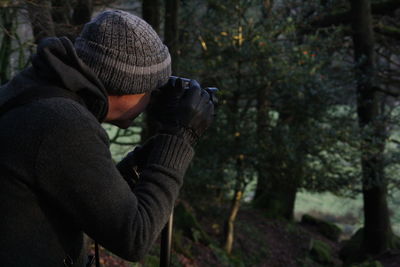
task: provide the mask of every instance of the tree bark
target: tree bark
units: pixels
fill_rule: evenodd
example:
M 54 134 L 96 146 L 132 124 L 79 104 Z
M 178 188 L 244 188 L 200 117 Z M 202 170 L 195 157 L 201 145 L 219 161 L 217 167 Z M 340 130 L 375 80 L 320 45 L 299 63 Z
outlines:
M 178 63 L 179 39 L 178 21 L 179 5 L 179 0 L 165 0 L 165 20 L 164 43 L 168 46 L 172 59 L 172 72 L 174 75 L 178 75 L 178 66 L 177 61 Z
M 362 174 L 362 181 L 364 205 L 364 235 L 363 246 L 366 253 L 375 255 L 386 251 L 389 247 L 392 236 L 388 206 L 387 201 L 387 183 L 384 176 L 383 163 L 383 152 L 385 144 L 385 126 L 380 114 L 378 94 L 374 87 L 375 78 L 376 72 L 375 67 L 374 36 L 372 24 L 371 7 L 370 1 L 366 0 L 351 0 L 352 25 L 354 49 L 355 69 L 357 84 L 357 108 L 358 120 L 362 138 L 361 154 Z
M 315 20 L 311 22 L 311 26 L 318 27 L 316 28 L 321 28 L 341 25 L 342 24 L 350 24 L 353 19 L 352 15 L 352 11 L 346 11 L 332 15 L 328 15 L 320 17 L 320 16 Z M 385 2 L 377 3 L 372 4 L 370 10 L 373 15 L 394 15 L 396 10 L 400 7 L 400 2 L 397 0 L 390 0 Z
M 82 25 L 90 21 L 93 11 L 93 4 L 92 0 L 78 0 L 76 4 L 73 9 L 72 22 L 72 24 L 77 25 Z
M 245 188 L 245 181 L 243 172 L 244 168 L 243 164 L 244 156 L 240 150 L 236 152 L 236 172 L 234 194 L 228 217 L 225 224 L 225 241 L 224 248 L 227 254 L 231 254 L 233 246 L 234 240 L 234 228 L 237 215 L 239 211 L 241 202 Z M 232 128 L 232 132 L 235 136 L 235 147 L 240 149 L 242 141 L 241 138 L 239 125 L 237 122 L 240 109 L 239 107 L 240 93 L 237 91 L 233 93 L 233 94 L 228 104 L 231 114 L 228 119 Z M 236 79 L 237 87 L 241 89 L 242 81 L 242 60 L 240 57 L 237 62 Z M 238 49 L 238 53 L 241 54 L 241 48 L 242 44 L 239 40 L 237 44 Z M 238 28 L 241 28 L 241 22 L 239 16 L 238 24 Z
M 53 22 L 57 24 L 66 24 L 66 25 L 70 24 L 70 14 L 72 10 L 70 0 L 51 0 L 51 11 Z
M 41 39 L 46 37 L 55 36 L 54 23 L 52 18 L 51 9 L 51 0 L 28 0 L 27 3 L 27 7 L 32 27 L 35 43 L 38 44 Z
M 160 31 L 160 5 L 159 0 L 143 0 L 142 5 L 142 16 L 144 20 L 150 24 L 157 33 L 161 32 Z
M 280 218 L 288 220 L 293 220 L 294 206 L 298 189 L 304 177 L 304 161 L 307 148 L 304 141 L 299 138 L 298 130 L 301 124 L 306 122 L 304 120 L 296 117 L 295 111 L 289 109 L 283 105 L 281 110 L 278 109 L 279 115 L 279 119 L 274 127 L 265 133 L 259 133 L 267 140 L 266 144 L 260 143 L 265 147 L 261 147 L 265 155 L 259 158 L 260 162 L 258 168 L 259 175 L 255 198 L 253 203 L 256 208 L 261 210 L 267 216 L 273 218 Z M 288 148 L 288 140 L 291 145 Z
M 227 222 L 226 223 L 226 230 L 225 243 L 224 248 L 227 254 L 230 255 L 232 251 L 234 240 L 234 225 L 236 220 L 237 214 L 240 208 L 240 205 L 243 194 L 243 191 L 239 190 L 235 191 Z
M 3 37 L 1 41 L 0 52 L 0 85 L 8 81 L 9 77 L 9 70 L 11 51 L 11 44 L 13 32 L 13 28 L 15 13 L 13 8 L 6 7 L 0 10 L 0 21 L 3 26 L 3 31 L 2 35 Z
M 160 5 L 159 0 L 143 0 L 142 5 L 142 15 L 143 19 L 149 23 L 157 33 L 159 33 L 160 25 Z M 156 133 L 157 129 L 157 123 L 153 120 L 151 120 L 145 113 L 145 119 L 144 117 L 145 124 L 145 128 L 144 126 L 141 135 L 141 140 L 145 140 L 147 139 Z
M 298 186 L 294 182 L 298 178 L 294 177 L 291 179 L 287 179 L 287 177 L 280 179 L 282 177 L 273 177 L 272 175 L 268 175 L 264 174 L 267 180 L 264 183 L 263 180 L 259 180 L 257 186 L 258 194 L 254 200 L 254 206 L 258 209 L 262 210 L 264 214 L 268 217 L 273 218 L 278 218 L 285 219 L 289 221 L 293 220 L 293 214 L 297 191 Z M 289 182 L 283 182 L 282 180 L 287 181 Z
M 257 170 L 258 177 L 257 181 L 257 185 L 253 202 L 254 207 L 260 210 L 269 217 L 276 218 L 283 218 L 289 220 L 293 220 L 293 214 L 295 199 L 297 191 L 297 177 L 293 177 L 288 169 L 283 167 L 283 162 L 287 161 L 286 156 L 281 156 L 272 158 L 266 157 L 272 153 L 268 148 L 271 138 L 279 143 L 282 142 L 282 133 L 274 134 L 269 128 L 269 109 L 270 104 L 268 100 L 273 85 L 269 83 L 264 87 L 257 89 L 257 137 L 258 147 L 263 154 L 258 157 Z M 263 18 L 268 20 L 273 8 L 274 1 L 267 0 L 263 2 Z M 290 128 L 289 131 L 283 134 L 290 134 Z M 268 164 L 271 160 L 275 163 Z M 262 66 L 268 69 L 268 66 Z M 292 153 L 298 153 L 296 150 Z M 286 125 L 288 126 L 293 127 L 293 125 Z M 282 124 L 286 123 L 282 121 Z
M 258 146 L 261 151 L 266 151 L 267 141 L 268 135 L 267 137 L 268 131 L 268 119 L 269 117 L 268 110 L 269 112 L 267 95 L 270 88 L 264 88 L 260 87 L 257 92 L 257 138 Z M 264 193 L 267 186 L 267 181 L 268 177 L 266 168 L 265 167 L 265 163 L 263 159 L 260 159 L 257 165 L 257 171 L 258 175 L 257 184 L 254 199 L 255 200 L 259 199 Z
M 224 248 L 227 254 L 230 255 L 232 251 L 234 240 L 234 229 L 235 223 L 240 207 L 245 187 L 244 179 L 243 174 L 243 163 L 239 156 L 237 160 L 237 173 L 235 190 L 231 204 L 229 214 L 227 220 L 225 224 L 225 241 Z

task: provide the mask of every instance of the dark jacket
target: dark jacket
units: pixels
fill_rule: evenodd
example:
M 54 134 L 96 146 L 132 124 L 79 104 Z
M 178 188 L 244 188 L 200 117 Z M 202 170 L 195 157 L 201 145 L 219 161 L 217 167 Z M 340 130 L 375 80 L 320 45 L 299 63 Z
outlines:
M 158 235 L 166 222 L 178 194 L 184 174 L 193 155 L 193 149 L 180 138 L 172 135 L 155 135 L 137 153 L 133 153 L 119 165 L 120 171 L 113 163 L 109 149 L 109 138 L 100 124 L 107 111 L 107 95 L 102 85 L 87 67 L 79 60 L 69 39 L 50 38 L 39 44 L 37 55 L 33 59 L 33 66 L 22 72 L 0 89 L 0 106 L 21 95 L 43 88 L 68 91 L 73 97 L 45 97 L 25 103 L 9 111 L 0 117 L 0 212 L 0 266 L 52 266 L 64 266 L 64 260 L 71 258 L 75 266 L 84 266 L 86 255 L 83 240 L 84 233 L 115 254 L 130 261 L 135 261 L 143 257 Z M 133 177 L 131 173 L 135 158 L 139 158 L 140 178 L 134 189 L 127 184 Z

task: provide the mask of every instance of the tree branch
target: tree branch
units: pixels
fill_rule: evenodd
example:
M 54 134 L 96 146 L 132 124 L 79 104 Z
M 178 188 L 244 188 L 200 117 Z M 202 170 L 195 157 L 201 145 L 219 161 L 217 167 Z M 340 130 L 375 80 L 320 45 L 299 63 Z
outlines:
M 377 25 L 374 29 L 375 32 L 386 36 L 397 40 L 400 40 L 400 30 L 397 28 L 389 26 L 383 25 Z
M 400 93 L 385 89 L 379 87 L 375 87 L 373 88 L 377 91 L 393 97 L 395 97 L 395 98 L 400 96 Z
M 345 24 L 350 24 L 352 17 L 349 9 L 348 11 L 343 12 L 331 15 L 327 15 L 322 17 L 318 17 L 313 20 L 310 24 L 314 27 L 319 28 L 323 28 Z M 372 15 L 386 15 L 393 16 L 396 10 L 400 8 L 400 1 L 396 0 L 388 0 L 387 2 L 371 4 L 371 9 Z

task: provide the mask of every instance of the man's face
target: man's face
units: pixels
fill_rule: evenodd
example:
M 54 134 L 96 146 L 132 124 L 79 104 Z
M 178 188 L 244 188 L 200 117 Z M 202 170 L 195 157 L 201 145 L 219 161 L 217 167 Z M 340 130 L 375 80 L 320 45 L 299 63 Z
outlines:
M 112 124 L 124 129 L 128 128 L 132 123 L 133 120 L 145 110 L 150 100 L 151 93 L 149 92 L 142 94 L 129 95 L 113 96 L 108 96 L 109 103 L 109 107 L 107 115 L 105 121 Z

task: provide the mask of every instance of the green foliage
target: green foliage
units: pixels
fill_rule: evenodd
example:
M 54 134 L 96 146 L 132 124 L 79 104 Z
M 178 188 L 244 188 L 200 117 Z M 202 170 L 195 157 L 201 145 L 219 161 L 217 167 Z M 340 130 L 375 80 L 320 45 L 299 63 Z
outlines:
M 360 167 L 357 153 L 358 149 L 357 126 L 354 107 L 350 105 L 350 71 L 338 72 L 337 67 L 341 59 L 339 55 L 332 64 L 332 51 L 337 48 L 337 40 L 341 38 L 341 29 L 331 31 L 328 38 L 325 33 L 312 34 L 306 37 L 300 36 L 297 27 L 300 16 L 291 16 L 285 6 L 279 6 L 269 13 L 261 7 L 259 1 L 237 1 L 234 6 L 221 1 L 187 1 L 183 7 L 182 17 L 184 28 L 182 35 L 188 46 L 181 45 L 180 69 L 183 76 L 198 78 L 205 85 L 219 86 L 219 105 L 215 122 L 196 149 L 197 156 L 187 175 L 184 193 L 185 197 L 193 200 L 206 198 L 209 203 L 218 203 L 238 186 L 243 188 L 262 173 L 267 176 L 268 184 L 263 187 L 265 191 L 273 192 L 277 183 L 284 187 L 288 185 L 315 191 L 330 191 L 341 193 L 359 189 L 357 180 L 360 174 Z M 262 95 L 266 97 L 266 112 L 260 109 Z M 299 14 L 312 8 L 309 4 L 298 10 Z M 284 1 L 288 6 L 292 1 Z
M 110 149 L 112 153 L 113 158 L 116 162 L 120 161 L 128 152 L 132 151 L 133 147 L 138 145 L 144 140 L 141 140 L 142 126 L 142 116 L 136 119 L 135 125 L 127 129 L 121 129 L 114 126 L 110 124 L 102 124 L 107 133 L 109 137 L 110 141 Z

